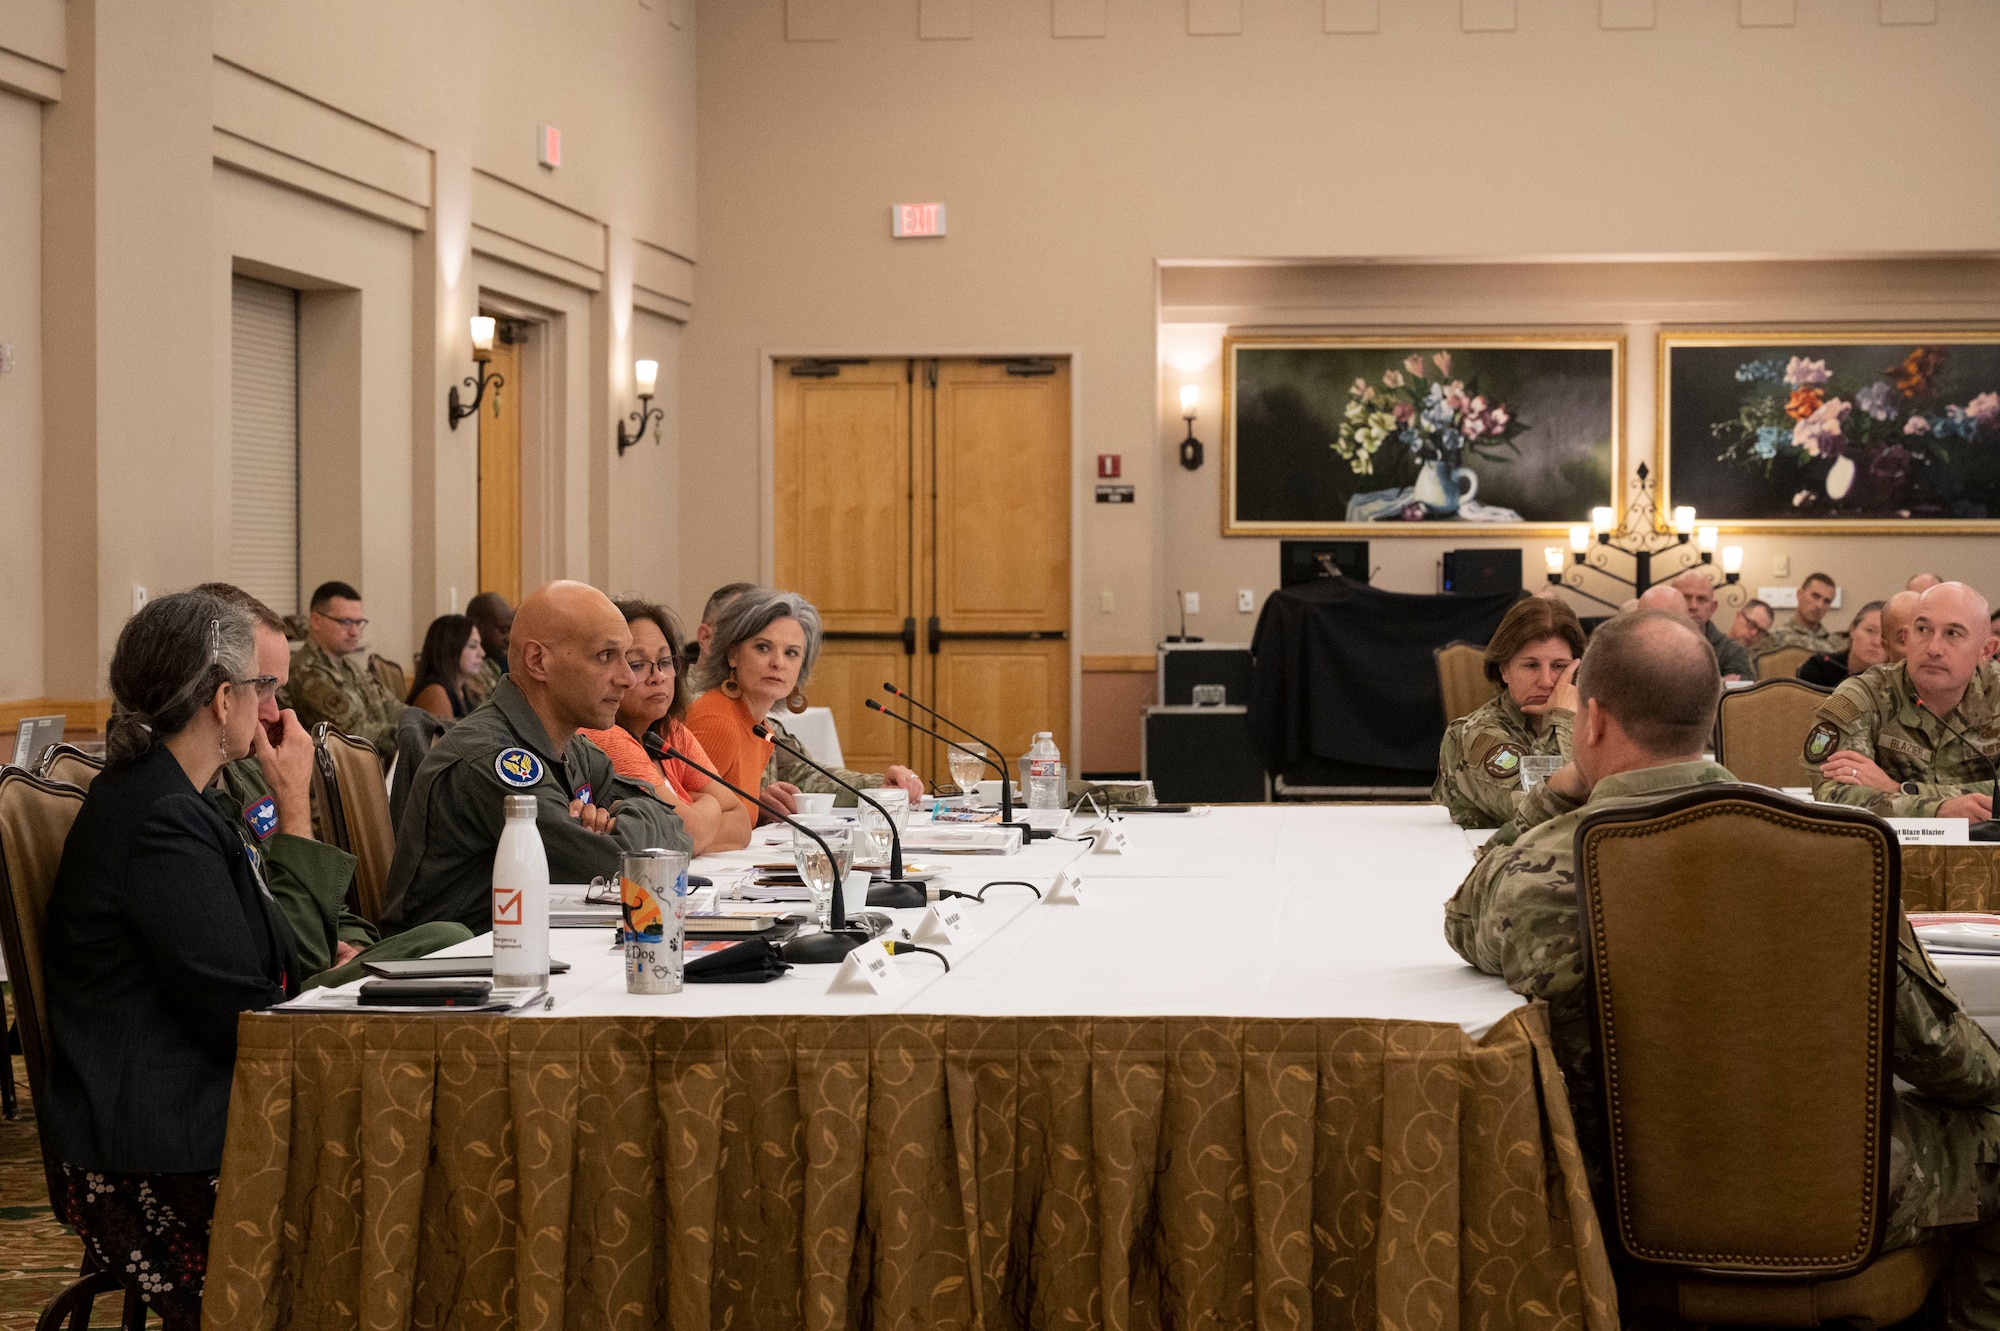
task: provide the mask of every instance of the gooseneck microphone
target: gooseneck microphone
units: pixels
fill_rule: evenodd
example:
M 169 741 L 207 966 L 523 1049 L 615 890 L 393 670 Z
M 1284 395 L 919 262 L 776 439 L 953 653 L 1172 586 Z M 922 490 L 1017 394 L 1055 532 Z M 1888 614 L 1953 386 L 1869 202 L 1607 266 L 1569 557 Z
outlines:
M 871 886 L 867 899 L 869 905 L 897 908 L 920 908 L 929 903 L 923 885 L 905 881 L 900 835 L 893 819 L 882 805 L 860 788 L 850 784 L 805 753 L 800 747 L 786 742 L 764 724 L 752 725 L 752 733 L 786 751 L 875 809 L 888 825 L 892 844 L 888 880 L 880 888 Z
M 1945 728 L 1986 765 L 1993 780 L 1990 799 L 2000 805 L 2000 766 L 1996 766 L 1994 760 L 1975 746 L 1959 727 L 1955 726 L 1945 717 L 1926 705 L 1920 695 L 1916 700 L 1917 708 L 1936 718 Z M 1990 817 L 1985 820 L 1969 823 L 1967 840 L 1975 842 L 2000 842 L 2000 821 Z
M 1027 828 L 1027 824 L 1015 824 L 1012 815 L 1012 799 L 1013 781 L 1008 769 L 1011 765 L 1007 757 L 999 747 L 914 698 L 892 682 L 885 682 L 883 686 L 886 692 L 933 717 L 946 726 L 983 745 L 1000 759 L 1002 818 L 1002 824 Z M 1031 831 L 1025 839 L 1033 840 Z
M 908 717 L 890 711 L 873 698 L 864 699 L 865 705 L 870 709 L 922 733 L 929 735 L 950 747 L 979 759 L 999 772 L 1002 797 L 1002 820 L 999 826 L 1012 827 L 1021 831 L 1024 845 L 1037 837 L 1045 839 L 1054 835 L 1051 831 L 1035 829 L 1027 823 L 1016 822 L 1012 820 L 1011 780 L 1005 767 L 988 754 L 980 753 L 949 737 Z
M 780 950 L 787 961 L 804 964 L 839 963 L 852 951 L 871 940 L 865 929 L 851 928 L 844 910 L 844 883 L 836 882 L 832 893 L 831 929 L 791 939 L 782 945 Z M 719 773 L 695 762 L 675 747 L 668 745 L 655 733 L 648 731 L 641 736 L 642 747 L 658 762 L 677 761 L 709 778 L 817 843 L 825 855 L 830 869 L 839 863 L 820 834 L 784 812 L 731 782 Z

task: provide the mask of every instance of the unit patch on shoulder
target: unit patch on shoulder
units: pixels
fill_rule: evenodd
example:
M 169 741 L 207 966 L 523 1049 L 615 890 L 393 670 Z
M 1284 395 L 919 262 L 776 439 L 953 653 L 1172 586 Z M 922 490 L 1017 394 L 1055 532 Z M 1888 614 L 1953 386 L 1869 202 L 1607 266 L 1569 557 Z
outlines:
M 1511 742 L 1497 745 L 1486 757 L 1483 766 L 1487 774 L 1497 780 L 1508 780 L 1518 775 L 1522 754 L 1519 748 Z
M 518 788 L 527 788 L 540 782 L 545 770 L 542 761 L 530 751 L 519 747 L 512 747 L 499 752 L 495 764 L 496 775 L 506 784 Z
M 1839 730 L 1832 722 L 1822 721 L 1815 725 L 1808 734 L 1804 743 L 1803 758 L 1806 763 L 1814 765 L 1821 764 L 1839 748 Z
M 579 786 L 572 792 L 573 799 L 586 804 L 590 804 L 593 791 L 591 785 L 587 783 Z
M 243 809 L 242 816 L 260 842 L 268 838 L 278 827 L 278 818 L 274 798 L 267 795 Z

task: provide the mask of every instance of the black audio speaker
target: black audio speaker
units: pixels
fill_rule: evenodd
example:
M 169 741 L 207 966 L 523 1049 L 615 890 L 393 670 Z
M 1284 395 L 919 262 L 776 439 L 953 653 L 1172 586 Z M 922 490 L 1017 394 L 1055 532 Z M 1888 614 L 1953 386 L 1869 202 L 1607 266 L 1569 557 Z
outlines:
M 1280 542 L 1281 560 L 1280 588 L 1286 588 L 1326 576 L 1321 561 L 1323 557 L 1342 575 L 1363 583 L 1369 582 L 1369 543 L 1365 541 L 1325 541 L 1285 540 Z
M 1470 595 L 1485 595 L 1519 591 L 1522 587 L 1522 552 L 1516 549 L 1469 549 L 1444 552 L 1442 559 L 1443 592 Z
M 1215 802 L 1224 803 L 1261 803 L 1268 798 L 1263 764 L 1252 740 L 1245 707 L 1230 705 L 1208 706 L 1156 706 L 1143 709 L 1142 778 L 1152 781 L 1156 798 L 1163 803 Z
M 1204 643 L 1185 644 L 1163 643 L 1158 649 L 1159 702 L 1163 705 L 1189 705 L 1218 702 L 1239 706 L 1247 704 L 1253 670 L 1251 653 L 1248 644 Z M 1196 698 L 1195 689 L 1205 686 L 1211 691 L 1209 696 Z M 1219 698 L 1213 696 L 1212 690 L 1223 690 Z

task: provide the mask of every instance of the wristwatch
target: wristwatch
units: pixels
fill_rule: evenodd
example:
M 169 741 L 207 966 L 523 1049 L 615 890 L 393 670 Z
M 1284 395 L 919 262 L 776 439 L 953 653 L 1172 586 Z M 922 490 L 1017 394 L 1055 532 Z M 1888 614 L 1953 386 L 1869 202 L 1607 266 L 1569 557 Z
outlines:
M 1916 796 L 1921 793 L 1917 783 L 1913 781 L 1906 781 L 1901 784 L 1900 789 L 1902 794 L 1910 796 Z

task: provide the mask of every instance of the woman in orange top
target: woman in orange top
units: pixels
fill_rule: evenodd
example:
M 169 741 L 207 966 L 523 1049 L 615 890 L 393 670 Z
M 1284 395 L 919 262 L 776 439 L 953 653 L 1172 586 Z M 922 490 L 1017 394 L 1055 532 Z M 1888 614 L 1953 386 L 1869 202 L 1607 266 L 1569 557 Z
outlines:
M 615 602 L 633 633 L 627 659 L 636 679 L 620 704 L 615 728 L 580 732 L 608 755 L 619 774 L 651 786 L 662 801 L 674 808 L 689 833 L 695 854 L 741 849 L 748 844 L 752 820 L 742 803 L 725 789 L 677 759 L 663 764 L 645 750 L 642 738 L 650 731 L 700 765 L 713 767 L 700 742 L 682 721 L 688 707 L 685 689 L 676 666 L 680 653 L 680 635 L 671 613 L 662 607 L 632 598 Z

